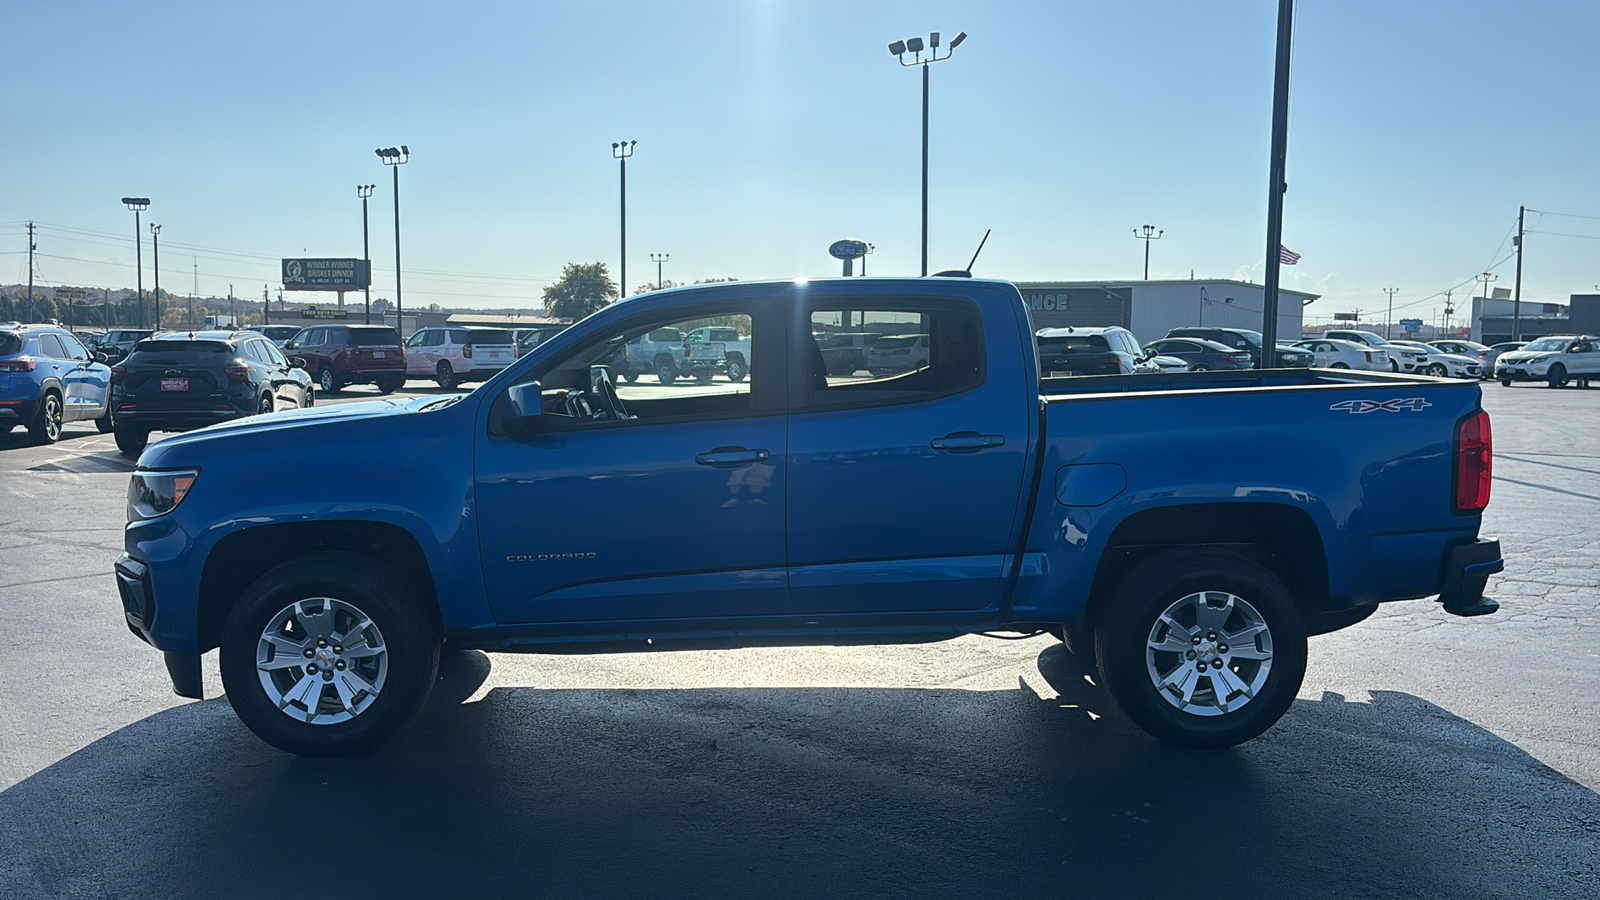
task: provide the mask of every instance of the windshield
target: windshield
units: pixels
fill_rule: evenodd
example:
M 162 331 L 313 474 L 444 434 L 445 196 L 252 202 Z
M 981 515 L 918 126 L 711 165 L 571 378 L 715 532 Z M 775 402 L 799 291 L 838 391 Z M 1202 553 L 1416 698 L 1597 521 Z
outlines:
M 469 342 L 473 344 L 502 344 L 509 345 L 514 343 L 512 332 L 508 330 L 498 329 L 468 329 Z
M 1570 339 L 1564 338 L 1545 338 L 1533 342 L 1524 347 L 1524 351 L 1549 352 L 1561 352 L 1568 346 Z
M 1108 342 L 1102 335 L 1075 335 L 1071 336 L 1043 338 L 1039 339 L 1039 348 L 1042 353 L 1068 353 L 1080 351 L 1099 352 L 1108 351 L 1110 347 Z M 877 346 L 882 347 L 885 342 L 881 340 Z
M 401 340 L 394 328 L 382 327 L 384 328 L 352 328 L 350 332 L 349 344 L 353 346 L 398 345 Z

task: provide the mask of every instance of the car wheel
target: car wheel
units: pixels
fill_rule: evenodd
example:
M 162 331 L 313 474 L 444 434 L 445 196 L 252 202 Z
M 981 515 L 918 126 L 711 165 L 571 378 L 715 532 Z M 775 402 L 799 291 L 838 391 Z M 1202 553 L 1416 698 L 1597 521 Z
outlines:
M 1194 372 L 1202 372 L 1209 371 L 1209 367 L 1202 364 L 1195 364 L 1190 367 L 1189 371 Z
M 95 422 L 98 432 L 102 434 L 110 433 L 114 431 L 114 415 L 108 398 L 107 410 L 104 415 L 96 419 Z
M 628 383 L 636 383 L 640 374 L 630 371 L 623 375 L 624 380 Z
M 33 419 L 29 424 L 30 435 L 37 443 L 50 444 L 60 440 L 64 425 L 62 399 L 53 391 L 49 391 L 44 396 Z
M 331 367 L 327 365 L 322 365 L 319 370 L 318 381 L 320 387 L 323 392 L 329 394 L 336 393 L 339 388 L 337 380 Z
M 697 384 L 704 385 L 713 383 L 715 373 L 706 371 L 696 373 L 695 378 Z
M 658 380 L 661 384 L 668 385 L 673 383 L 676 377 L 676 373 L 672 363 L 662 363 L 658 366 L 656 374 Z
M 258 405 L 257 414 L 260 415 L 270 414 L 275 410 L 274 396 L 269 393 L 263 395 Z
M 1444 365 L 1435 362 L 1427 367 L 1425 374 L 1434 377 L 1448 377 L 1448 371 Z
M 1306 661 L 1306 627 L 1290 593 L 1277 576 L 1244 554 L 1206 548 L 1169 550 L 1144 563 L 1116 587 L 1097 623 L 1095 638 L 1097 661 L 1102 679 L 1119 707 L 1141 728 L 1166 743 L 1195 748 L 1229 747 L 1255 737 L 1271 727 L 1291 705 L 1303 679 Z
M 1335 362 L 1331 364 L 1330 368 L 1335 369 L 1343 369 L 1348 370 L 1350 366 L 1342 362 Z
M 1502 386 L 1508 388 L 1512 386 L 1512 380 L 1509 378 L 1501 378 L 1499 381 Z
M 377 387 L 381 394 L 390 394 L 402 387 L 404 383 L 403 379 L 387 377 L 377 381 Z
M 304 394 L 304 399 L 301 408 L 312 408 L 315 406 L 316 398 L 315 388 L 307 388 Z
M 1568 381 L 1567 373 L 1564 367 L 1561 363 L 1556 363 L 1550 367 L 1547 374 L 1548 386 L 1552 388 L 1558 388 L 1564 386 Z
M 748 373 L 748 369 L 742 358 L 734 357 L 729 360 L 727 364 L 727 376 L 730 381 L 735 382 L 742 382 Z
M 1397 360 L 1391 359 L 1389 364 L 1392 372 L 1395 373 L 1401 373 L 1401 368 L 1399 363 Z
M 437 364 L 436 371 L 436 381 L 440 388 L 447 390 L 453 389 L 457 384 L 457 378 L 449 362 L 442 361 Z
M 221 642 L 220 667 L 227 698 L 242 722 L 261 739 L 285 751 L 305 756 L 351 755 L 365 752 L 399 729 L 420 709 L 437 675 L 440 639 L 422 598 L 388 567 L 353 553 L 329 552 L 290 560 L 268 571 L 247 588 L 227 617 Z
M 132 459 L 137 459 L 147 445 L 149 437 L 149 430 L 129 427 L 117 427 L 114 432 L 115 442 L 121 454 Z

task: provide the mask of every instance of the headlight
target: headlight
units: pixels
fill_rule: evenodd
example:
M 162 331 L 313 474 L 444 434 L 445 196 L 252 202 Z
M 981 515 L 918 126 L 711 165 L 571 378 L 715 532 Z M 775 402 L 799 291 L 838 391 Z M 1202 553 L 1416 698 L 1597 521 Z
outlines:
M 1511 362 L 1520 362 L 1526 364 L 1541 364 L 1549 361 L 1551 357 L 1549 356 L 1536 356 L 1521 360 L 1514 360 Z
M 127 498 L 127 519 L 131 521 L 153 518 L 169 513 L 181 503 L 190 491 L 198 476 L 198 470 L 178 470 L 174 471 L 137 471 L 131 476 Z

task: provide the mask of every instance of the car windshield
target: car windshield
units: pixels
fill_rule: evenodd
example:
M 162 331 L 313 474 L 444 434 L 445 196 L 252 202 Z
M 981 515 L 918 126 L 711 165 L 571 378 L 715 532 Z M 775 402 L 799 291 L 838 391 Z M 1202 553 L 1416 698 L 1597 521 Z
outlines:
M 382 328 L 351 328 L 349 342 L 353 346 L 397 345 L 402 341 L 394 328 L 384 327 Z
M 1038 339 L 1040 352 L 1067 353 L 1080 351 L 1101 352 L 1111 349 L 1109 343 L 1103 335 L 1072 335 Z M 879 341 L 876 346 L 881 347 L 885 346 L 885 341 Z
M 514 343 L 511 331 L 502 329 L 468 329 L 469 342 L 473 344 L 502 344 L 509 345 Z
M 1527 351 L 1544 352 L 1559 352 L 1564 350 L 1568 345 L 1571 339 L 1567 338 L 1545 338 L 1534 341 L 1522 348 Z
M 202 364 L 214 362 L 232 353 L 234 348 L 225 342 L 180 340 L 145 340 L 136 345 L 128 358 L 128 366 L 142 363 L 155 364 L 183 363 Z

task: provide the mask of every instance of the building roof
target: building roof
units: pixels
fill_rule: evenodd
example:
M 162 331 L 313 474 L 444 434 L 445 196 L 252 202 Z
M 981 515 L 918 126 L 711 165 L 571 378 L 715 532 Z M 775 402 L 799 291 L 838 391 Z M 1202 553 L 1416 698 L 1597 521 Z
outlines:
M 549 325 L 563 325 L 570 324 L 567 320 L 539 315 L 505 315 L 466 313 L 453 313 L 446 320 L 448 325 L 492 325 L 508 327 L 535 327 Z
M 1264 290 L 1264 284 L 1227 279 L 1194 278 L 1196 279 L 1146 280 L 1108 280 L 1086 281 L 1081 280 L 1023 281 L 1014 282 L 1018 287 L 1057 286 L 1095 288 L 1131 288 L 1143 286 L 1174 285 L 1231 285 L 1251 289 Z M 1279 293 L 1318 299 L 1320 295 L 1279 287 Z

